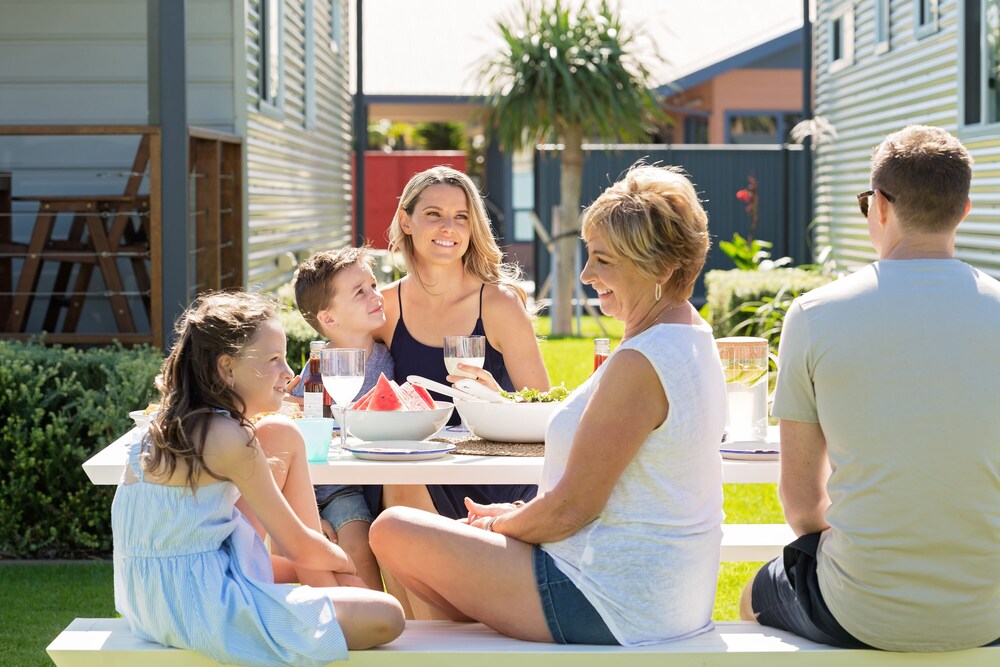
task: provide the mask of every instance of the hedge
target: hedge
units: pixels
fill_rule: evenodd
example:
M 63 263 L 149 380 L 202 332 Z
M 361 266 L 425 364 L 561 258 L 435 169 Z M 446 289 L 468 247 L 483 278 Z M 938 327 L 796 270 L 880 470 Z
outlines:
M 799 268 L 780 268 L 767 271 L 715 270 L 705 273 L 706 301 L 709 317 L 715 337 L 738 335 L 764 337 L 776 343 L 784 313 L 793 298 L 833 280 L 834 276 Z
M 32 342 L 0 341 L 0 558 L 72 558 L 107 557 L 111 552 L 110 508 L 115 488 L 93 485 L 81 467 L 85 461 L 134 425 L 127 412 L 142 408 L 158 397 L 153 381 L 162 363 L 161 351 L 148 347 L 125 348 L 119 345 L 81 350 Z M 297 311 L 287 310 L 279 315 L 288 337 L 287 360 L 297 374 L 308 355 L 309 341 L 319 338 Z
M 159 351 L 145 346 L 129 349 L 117 346 L 84 350 L 13 341 L 0 341 L 0 558 L 73 558 L 105 556 L 111 552 L 110 506 L 115 487 L 92 485 L 82 468 L 83 462 L 132 426 L 127 412 L 144 406 L 157 395 L 152 382 L 163 359 Z

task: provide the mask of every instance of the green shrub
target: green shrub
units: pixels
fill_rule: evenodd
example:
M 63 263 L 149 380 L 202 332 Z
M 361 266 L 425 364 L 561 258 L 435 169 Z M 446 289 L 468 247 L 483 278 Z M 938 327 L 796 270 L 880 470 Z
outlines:
M 129 349 L 117 346 L 84 350 L 13 341 L 0 341 L 0 558 L 73 558 L 106 555 L 111 551 L 110 506 L 114 487 L 92 485 L 82 468 L 82 463 L 131 427 L 128 411 L 142 408 L 157 395 L 153 383 L 162 359 L 160 352 L 146 346 Z
M 707 272 L 704 278 L 709 319 L 716 337 L 739 335 L 765 337 L 776 345 L 784 315 L 793 298 L 831 281 L 834 277 L 815 271 L 798 268 L 779 268 L 768 271 L 715 270 Z
M 297 374 L 303 367 L 309 355 L 309 345 L 312 340 L 326 340 L 315 331 L 304 319 L 299 312 L 293 308 L 280 311 L 279 320 L 286 334 L 287 343 L 286 358 L 293 371 Z

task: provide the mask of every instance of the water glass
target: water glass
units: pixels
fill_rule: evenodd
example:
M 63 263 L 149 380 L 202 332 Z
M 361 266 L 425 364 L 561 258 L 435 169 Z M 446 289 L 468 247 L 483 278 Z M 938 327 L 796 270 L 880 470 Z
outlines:
M 744 448 L 739 443 L 757 444 L 766 440 L 768 417 L 767 405 L 768 395 L 768 343 L 766 339 L 753 337 L 729 337 L 716 340 L 726 380 L 727 396 L 726 445 L 730 448 Z
M 475 379 L 474 375 L 458 370 L 458 363 L 480 367 L 484 367 L 486 338 L 480 334 L 470 336 L 444 336 L 444 361 L 448 374 Z

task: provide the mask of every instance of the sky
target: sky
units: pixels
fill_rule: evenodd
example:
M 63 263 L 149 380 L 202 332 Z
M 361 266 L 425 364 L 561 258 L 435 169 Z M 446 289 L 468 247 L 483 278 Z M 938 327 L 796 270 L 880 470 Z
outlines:
M 516 15 L 521 0 L 364 0 L 364 81 L 366 94 L 464 95 L 481 93 L 476 76 L 482 59 L 502 46 L 495 21 Z M 665 63 L 652 68 L 654 84 L 660 85 L 802 26 L 802 0 L 616 0 L 625 24 L 631 27 L 639 26 L 654 42 Z M 573 7 L 580 0 L 566 0 Z M 354 1 L 348 0 L 353 14 Z

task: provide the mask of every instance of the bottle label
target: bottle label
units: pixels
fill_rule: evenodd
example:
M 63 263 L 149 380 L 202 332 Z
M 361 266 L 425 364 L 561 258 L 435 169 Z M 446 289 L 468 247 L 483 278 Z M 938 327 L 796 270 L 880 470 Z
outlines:
M 322 391 L 318 392 L 307 392 L 303 394 L 304 398 L 303 409 L 303 416 L 307 418 L 319 418 L 323 417 L 324 399 L 324 395 Z

